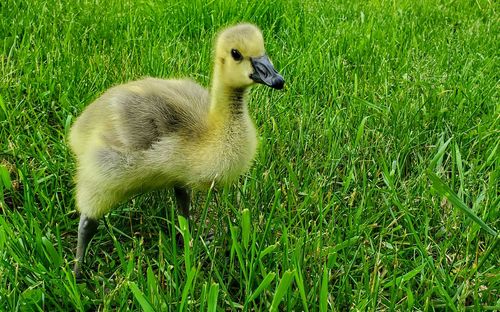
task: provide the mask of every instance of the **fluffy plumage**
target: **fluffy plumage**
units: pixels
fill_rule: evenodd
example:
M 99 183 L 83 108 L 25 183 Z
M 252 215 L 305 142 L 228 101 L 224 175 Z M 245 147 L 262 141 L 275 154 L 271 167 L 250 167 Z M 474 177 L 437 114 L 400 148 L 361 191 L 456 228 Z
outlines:
M 279 89 L 283 87 L 284 80 L 274 69 L 265 53 L 263 37 L 259 29 L 251 24 L 241 24 L 225 30 L 218 35 L 215 48 L 213 79 L 210 93 L 192 80 L 167 80 L 148 78 L 113 87 L 87 107 L 71 128 L 69 144 L 77 159 L 76 188 L 76 201 L 81 217 L 75 270 L 78 274 L 78 262 L 82 261 L 86 246 L 97 228 L 97 220 L 118 204 L 136 194 L 160 188 L 175 187 L 180 210 L 187 218 L 189 213 L 189 195 L 191 189 L 204 189 L 213 183 L 220 184 L 230 183 L 249 168 L 256 152 L 257 138 L 255 127 L 248 113 L 246 102 L 249 87 L 257 82 Z

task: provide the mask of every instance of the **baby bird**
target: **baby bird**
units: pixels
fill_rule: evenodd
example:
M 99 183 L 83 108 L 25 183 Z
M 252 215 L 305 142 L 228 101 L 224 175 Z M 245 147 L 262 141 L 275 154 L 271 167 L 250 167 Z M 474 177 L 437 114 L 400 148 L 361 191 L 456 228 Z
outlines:
M 257 136 L 255 127 L 249 115 L 246 102 L 249 88 L 257 82 L 281 90 L 284 85 L 284 80 L 275 69 L 267 56 L 261 31 L 253 24 L 240 24 L 226 29 L 219 33 L 215 46 L 213 76 L 210 92 L 192 80 L 166 80 L 151 78 L 131 82 L 111 88 L 86 108 L 73 125 L 69 137 L 69 144 L 77 160 L 76 185 L 76 205 L 81 214 L 78 231 L 78 239 L 74 272 L 79 278 L 87 246 L 97 230 L 99 219 L 117 205 L 136 194 L 162 188 L 173 188 L 180 214 L 189 219 L 191 189 L 206 189 L 213 184 L 220 185 L 228 184 L 249 168 L 256 152 Z

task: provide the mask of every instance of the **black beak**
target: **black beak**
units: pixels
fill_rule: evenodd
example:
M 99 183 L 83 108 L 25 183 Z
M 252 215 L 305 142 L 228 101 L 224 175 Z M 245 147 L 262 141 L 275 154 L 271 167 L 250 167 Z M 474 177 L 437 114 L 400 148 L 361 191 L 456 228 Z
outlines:
M 257 58 L 251 58 L 252 65 L 254 69 L 254 72 L 250 76 L 251 79 L 258 83 L 260 83 L 276 89 L 283 89 L 284 84 L 285 82 L 283 78 L 275 69 L 266 54 L 262 56 Z

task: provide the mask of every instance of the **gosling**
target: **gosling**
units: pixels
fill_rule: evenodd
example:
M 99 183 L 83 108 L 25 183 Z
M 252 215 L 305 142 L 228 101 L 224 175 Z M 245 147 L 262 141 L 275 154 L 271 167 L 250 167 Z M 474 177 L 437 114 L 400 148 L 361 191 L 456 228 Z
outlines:
M 81 214 L 78 231 L 78 238 L 74 271 L 76 277 L 81 277 L 81 267 L 88 244 L 97 231 L 98 220 L 116 206 L 137 194 L 161 188 L 173 188 L 179 214 L 189 219 L 191 190 L 202 190 L 214 185 L 226 185 L 249 169 L 256 152 L 257 136 L 255 127 L 249 115 L 246 102 L 249 88 L 256 82 L 277 89 L 283 89 L 284 79 L 274 68 L 265 51 L 262 33 L 256 26 L 249 24 L 240 24 L 221 31 L 218 35 L 215 45 L 213 76 L 210 92 L 192 80 L 166 80 L 151 78 L 131 82 L 111 88 L 86 108 L 72 126 L 69 137 L 69 144 L 76 158 L 77 166 L 76 179 L 76 205 Z

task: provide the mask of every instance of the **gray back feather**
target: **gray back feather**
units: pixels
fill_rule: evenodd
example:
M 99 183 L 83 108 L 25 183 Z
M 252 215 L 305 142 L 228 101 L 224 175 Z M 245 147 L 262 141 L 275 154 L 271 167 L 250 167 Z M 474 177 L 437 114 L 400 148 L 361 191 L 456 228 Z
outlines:
M 199 85 L 189 80 L 171 81 L 149 78 L 114 89 L 111 98 L 113 109 L 117 114 L 117 132 L 127 142 L 122 142 L 127 148 L 135 150 L 142 150 L 150 148 L 155 143 L 160 141 L 162 137 L 176 132 L 181 135 L 195 136 L 205 130 L 207 116 L 209 108 L 209 96 L 207 91 Z M 137 93 L 134 88 L 142 91 Z

